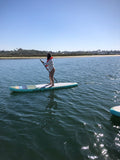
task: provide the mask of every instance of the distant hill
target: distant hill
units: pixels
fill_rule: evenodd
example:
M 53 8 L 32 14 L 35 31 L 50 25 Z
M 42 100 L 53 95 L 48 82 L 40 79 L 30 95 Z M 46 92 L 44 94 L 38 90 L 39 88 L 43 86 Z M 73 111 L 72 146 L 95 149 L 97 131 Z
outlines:
M 1 50 L 0 53 L 0 57 L 38 57 L 45 56 L 49 53 L 50 53 L 54 56 L 83 56 L 87 55 L 85 56 L 90 55 L 120 55 L 120 51 L 119 50 L 109 51 L 103 51 L 99 50 L 95 51 L 60 51 L 56 52 L 48 51 L 30 50 L 21 49 L 20 47 L 20 49 L 8 51 Z

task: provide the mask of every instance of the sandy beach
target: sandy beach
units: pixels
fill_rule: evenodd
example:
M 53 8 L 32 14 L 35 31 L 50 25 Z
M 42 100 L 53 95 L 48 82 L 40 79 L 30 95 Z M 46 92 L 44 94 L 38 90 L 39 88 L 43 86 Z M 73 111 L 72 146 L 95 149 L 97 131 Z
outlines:
M 71 58 L 82 57 L 80 58 L 85 57 L 111 57 L 120 56 L 120 55 L 86 55 L 72 56 L 55 56 L 53 55 L 54 58 Z M 46 58 L 46 56 L 40 56 L 36 57 L 32 56 L 34 57 L 30 56 L 32 57 L 0 57 L 0 59 L 39 59 Z

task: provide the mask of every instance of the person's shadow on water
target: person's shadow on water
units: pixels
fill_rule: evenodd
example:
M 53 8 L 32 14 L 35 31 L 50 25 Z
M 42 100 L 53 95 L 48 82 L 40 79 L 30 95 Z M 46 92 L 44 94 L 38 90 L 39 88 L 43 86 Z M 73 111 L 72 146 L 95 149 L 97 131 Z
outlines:
M 53 114 L 51 113 L 55 113 L 55 111 L 57 108 L 57 102 L 55 100 L 56 94 L 55 96 L 54 90 L 51 90 L 49 95 L 48 97 L 47 106 L 46 104 L 46 109 L 49 113 Z

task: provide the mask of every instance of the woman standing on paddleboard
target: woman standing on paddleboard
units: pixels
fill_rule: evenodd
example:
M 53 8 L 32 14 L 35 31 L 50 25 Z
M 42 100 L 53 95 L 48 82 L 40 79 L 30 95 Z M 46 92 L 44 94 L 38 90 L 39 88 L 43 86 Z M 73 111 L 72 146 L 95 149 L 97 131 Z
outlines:
M 54 66 L 53 59 L 52 55 L 49 53 L 47 55 L 47 63 L 46 61 L 45 66 L 49 72 L 50 85 L 53 86 L 54 86 L 54 76 L 55 70 Z M 40 62 L 45 63 L 43 61 Z

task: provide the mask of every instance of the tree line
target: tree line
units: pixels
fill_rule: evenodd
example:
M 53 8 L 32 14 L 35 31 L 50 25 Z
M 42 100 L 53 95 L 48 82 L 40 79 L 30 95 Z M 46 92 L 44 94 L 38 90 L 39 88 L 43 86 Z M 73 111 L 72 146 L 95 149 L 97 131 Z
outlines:
M 31 50 L 27 50 L 20 48 L 16 50 L 7 51 L 1 50 L 0 53 L 0 57 L 38 57 L 45 56 L 49 53 L 50 53 L 54 56 L 78 56 L 82 55 L 80 56 L 91 55 L 120 55 L 120 51 L 119 50 L 109 51 L 103 51 L 99 50 L 93 51 L 56 51 L 58 52 L 47 51 Z

